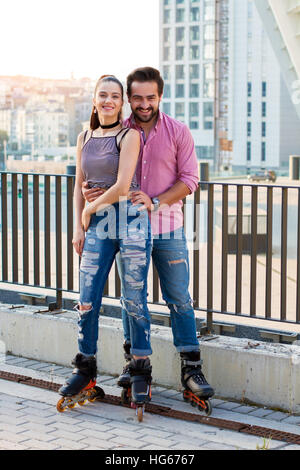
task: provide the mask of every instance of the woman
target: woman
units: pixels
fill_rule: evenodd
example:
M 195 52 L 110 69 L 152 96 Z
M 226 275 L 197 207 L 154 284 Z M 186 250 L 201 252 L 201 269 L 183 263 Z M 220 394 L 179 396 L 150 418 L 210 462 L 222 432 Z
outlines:
M 72 376 L 58 392 L 65 397 L 70 397 L 95 385 L 96 377 L 96 357 L 98 333 L 98 320 L 104 286 L 116 255 L 119 251 L 123 289 L 122 296 L 122 303 L 129 313 L 132 343 L 131 353 L 133 357 L 131 368 L 133 401 L 135 401 L 134 388 L 138 388 L 140 399 L 150 401 L 151 366 L 148 357 L 152 352 L 150 342 L 150 318 L 147 306 L 147 277 L 151 253 L 151 237 L 147 211 L 137 211 L 128 198 L 129 191 L 137 188 L 135 173 L 140 147 L 139 135 L 137 131 L 122 127 L 123 86 L 115 76 L 102 76 L 97 82 L 95 90 L 89 131 L 83 132 L 78 136 L 77 151 L 76 176 L 74 193 L 75 215 L 75 228 L 73 243 L 76 252 L 81 256 L 80 275 L 80 300 L 77 309 L 79 316 L 78 325 L 79 329 L 78 342 L 79 352 L 73 360 L 75 367 Z M 86 206 L 81 190 L 83 181 L 87 181 L 90 187 L 95 186 L 101 188 L 102 194 Z

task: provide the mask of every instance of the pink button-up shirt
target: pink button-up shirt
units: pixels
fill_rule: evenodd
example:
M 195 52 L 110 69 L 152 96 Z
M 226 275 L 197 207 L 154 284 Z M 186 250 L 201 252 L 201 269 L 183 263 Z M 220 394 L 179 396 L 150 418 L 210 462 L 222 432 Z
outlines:
M 137 168 L 137 177 L 141 190 L 151 197 L 155 197 L 171 188 L 178 181 L 182 181 L 189 189 L 191 193 L 197 189 L 199 180 L 198 173 L 198 165 L 193 138 L 187 126 L 180 122 L 159 111 L 159 115 L 156 124 L 151 130 L 145 142 L 143 130 L 136 123 L 132 114 L 124 123 L 125 126 L 137 129 L 140 133 L 141 139 L 141 150 Z M 161 233 L 167 233 L 183 226 L 182 200 L 166 208 L 159 209 L 158 211 L 149 213 L 151 222 L 152 233 L 155 235 Z

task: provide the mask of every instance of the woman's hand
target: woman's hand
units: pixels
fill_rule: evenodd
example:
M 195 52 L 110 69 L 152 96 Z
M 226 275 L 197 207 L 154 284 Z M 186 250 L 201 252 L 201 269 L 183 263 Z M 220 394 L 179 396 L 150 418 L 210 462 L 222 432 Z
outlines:
M 81 222 L 82 220 L 82 226 L 84 231 L 87 232 L 88 228 L 90 224 L 91 215 L 88 210 L 89 209 L 85 208 L 82 213 L 82 217 Z
M 82 228 L 78 228 L 74 233 L 72 241 L 73 246 L 76 252 L 79 256 L 82 256 L 82 254 L 85 238 L 84 230 Z

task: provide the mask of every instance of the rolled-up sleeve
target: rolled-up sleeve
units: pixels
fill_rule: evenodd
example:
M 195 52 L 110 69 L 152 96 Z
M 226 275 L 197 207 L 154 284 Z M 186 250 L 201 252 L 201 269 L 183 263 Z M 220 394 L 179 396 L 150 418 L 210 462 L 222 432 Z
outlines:
M 190 131 L 187 126 L 184 126 L 181 134 L 178 138 L 177 145 L 177 172 L 178 170 L 177 179 L 178 181 L 182 181 L 189 189 L 191 193 L 195 192 L 198 188 L 199 176 L 198 163 L 196 154 L 195 149 L 194 141 Z

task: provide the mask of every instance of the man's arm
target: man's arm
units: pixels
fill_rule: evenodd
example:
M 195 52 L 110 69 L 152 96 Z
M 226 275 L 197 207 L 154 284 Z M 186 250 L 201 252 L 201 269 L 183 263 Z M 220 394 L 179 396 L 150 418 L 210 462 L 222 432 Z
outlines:
M 193 138 L 188 128 L 184 125 L 181 136 L 178 138 L 177 153 L 176 157 L 177 159 L 177 179 L 176 183 L 163 193 L 156 195 L 160 202 L 160 206 L 167 205 L 171 205 L 183 199 L 190 194 L 197 190 L 199 180 L 198 165 Z M 153 210 L 153 206 L 151 198 L 146 194 L 141 191 L 133 192 L 131 200 L 135 204 L 143 204 L 142 210 L 144 209 Z
M 156 196 L 160 202 L 160 207 L 167 205 L 169 206 L 183 199 L 190 194 L 189 188 L 181 181 L 177 181 L 173 186 L 163 193 Z M 141 191 L 136 191 L 132 193 L 131 200 L 133 205 L 140 204 L 144 204 L 139 210 L 144 210 L 146 209 L 152 211 L 154 207 L 152 200 L 147 194 Z

